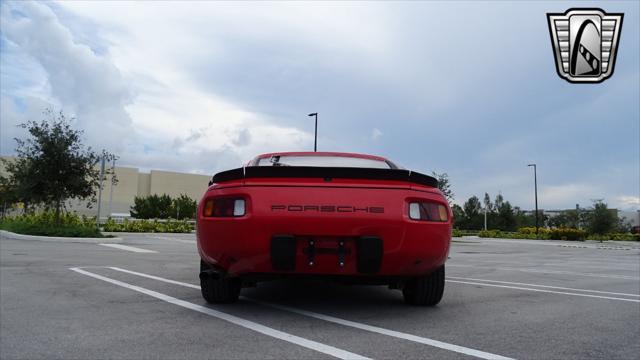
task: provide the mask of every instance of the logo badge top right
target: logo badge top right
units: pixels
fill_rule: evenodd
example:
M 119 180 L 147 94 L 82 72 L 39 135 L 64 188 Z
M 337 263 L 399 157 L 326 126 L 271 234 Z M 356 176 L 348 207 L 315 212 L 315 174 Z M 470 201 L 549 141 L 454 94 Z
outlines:
M 550 34 L 556 62 L 556 68 L 559 76 L 572 83 L 598 83 L 604 81 L 613 74 L 620 35 L 624 14 L 620 13 L 606 13 L 600 9 L 582 9 L 572 8 L 563 13 L 547 13 Z

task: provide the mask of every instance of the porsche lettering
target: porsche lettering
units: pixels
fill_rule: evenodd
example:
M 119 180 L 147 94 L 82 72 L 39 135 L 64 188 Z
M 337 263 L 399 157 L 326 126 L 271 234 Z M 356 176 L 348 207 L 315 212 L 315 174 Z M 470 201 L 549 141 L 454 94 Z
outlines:
M 332 205 L 271 205 L 271 211 L 277 212 L 277 211 L 300 212 L 327 212 L 332 213 L 336 212 L 341 213 L 356 213 L 358 212 L 379 214 L 384 213 L 384 207 L 374 206 L 367 207 L 363 207 L 344 205 L 338 205 L 340 206 Z

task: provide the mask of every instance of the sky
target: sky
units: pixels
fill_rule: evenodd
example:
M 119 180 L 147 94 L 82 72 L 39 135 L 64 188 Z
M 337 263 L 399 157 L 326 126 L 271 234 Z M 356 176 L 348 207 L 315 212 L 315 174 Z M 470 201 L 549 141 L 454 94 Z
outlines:
M 612 207 L 627 210 L 640 209 L 640 2 L 297 2 L 186 2 L 66 1 L 38 2 L 2 0 L 0 4 L 0 155 L 15 154 L 14 138 L 26 135 L 16 124 L 43 118 L 43 110 L 49 107 L 73 117 L 75 127 L 84 131 L 84 143 L 95 149 L 105 149 L 119 155 L 118 165 L 204 174 L 238 167 L 259 153 L 313 150 L 314 124 L 308 113 L 318 112 L 318 150 L 380 154 L 414 171 L 448 173 L 458 205 L 473 195 L 501 194 L 514 205 L 528 210 L 534 207 L 533 170 L 526 164 L 537 163 L 540 209 L 560 209 L 591 206 L 593 199 L 603 199 Z M 600 7 L 607 12 L 625 13 L 614 76 L 600 84 L 571 84 L 557 76 L 545 13 L 562 12 L 572 7 Z

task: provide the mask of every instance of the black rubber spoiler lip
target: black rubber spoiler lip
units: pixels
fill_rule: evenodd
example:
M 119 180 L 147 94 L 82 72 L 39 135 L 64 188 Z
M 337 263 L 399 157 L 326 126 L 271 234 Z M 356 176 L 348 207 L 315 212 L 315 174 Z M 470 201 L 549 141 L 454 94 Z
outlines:
M 215 174 L 210 182 L 210 184 L 223 182 L 233 180 L 253 178 L 314 178 L 331 179 L 335 178 L 346 179 L 391 180 L 405 181 L 436 188 L 438 187 L 438 181 L 433 177 L 420 173 L 403 169 L 352 168 L 350 167 L 314 167 L 292 166 L 247 166 L 247 167 L 232 169 Z

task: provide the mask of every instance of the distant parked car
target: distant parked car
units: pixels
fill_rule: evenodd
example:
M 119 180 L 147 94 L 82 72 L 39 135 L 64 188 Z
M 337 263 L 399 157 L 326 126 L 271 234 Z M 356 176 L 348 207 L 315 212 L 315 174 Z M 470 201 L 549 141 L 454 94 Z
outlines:
M 236 302 L 242 287 L 261 281 L 294 276 L 323 277 L 356 284 L 383 284 L 402 290 L 406 304 L 435 305 L 441 300 L 444 288 L 445 266 L 451 239 L 451 211 L 434 178 L 423 174 L 399 168 L 392 162 L 382 157 L 360 154 L 319 152 L 263 153 L 243 167 L 218 173 L 213 177 L 208 189 L 200 201 L 197 212 L 197 241 L 201 262 L 200 278 L 202 295 L 210 303 Z
M 631 233 L 636 234 L 640 234 L 640 226 L 633 226 L 631 229 Z

